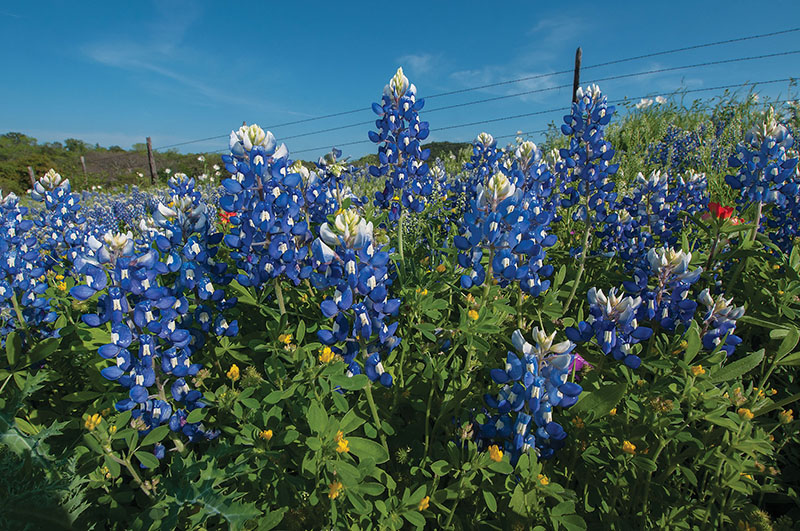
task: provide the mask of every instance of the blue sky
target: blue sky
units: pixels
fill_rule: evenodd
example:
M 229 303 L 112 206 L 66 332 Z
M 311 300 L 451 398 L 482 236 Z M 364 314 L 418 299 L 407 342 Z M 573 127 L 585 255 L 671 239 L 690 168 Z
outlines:
M 155 147 L 225 134 L 245 121 L 271 128 L 277 139 L 374 119 L 369 111 L 284 127 L 269 126 L 341 111 L 369 107 L 398 66 L 402 65 L 421 96 L 571 68 L 576 46 L 582 46 L 585 65 L 696 44 L 800 27 L 800 1 L 776 0 L 765 10 L 750 2 L 729 1 L 615 2 L 440 2 L 390 4 L 375 2 L 192 2 L 143 0 L 139 2 L 41 2 L 0 4 L 0 58 L 5 73 L 0 88 L 0 132 L 21 131 L 43 142 L 74 137 L 106 146 L 119 145 L 126 148 L 150 135 Z M 800 53 L 783 57 L 649 75 L 599 83 L 611 100 L 656 95 L 677 90 L 800 76 Z M 496 136 L 540 129 L 565 113 L 558 112 L 436 132 L 436 128 L 568 106 L 570 89 L 560 89 L 421 115 L 432 124 L 432 140 L 466 141 L 484 129 Z M 800 49 L 800 31 L 775 37 L 686 52 L 588 70 L 581 76 L 584 83 L 603 77 L 704 62 Z M 572 83 L 570 74 L 537 79 L 428 100 L 426 110 L 480 99 Z M 368 125 L 285 140 L 296 158 L 313 159 L 327 150 L 308 149 L 367 139 Z M 182 146 L 184 152 L 212 151 L 226 147 L 225 138 Z M 345 155 L 360 156 L 375 150 L 367 143 L 344 147 Z M 787 95 L 787 83 L 759 88 L 763 95 Z

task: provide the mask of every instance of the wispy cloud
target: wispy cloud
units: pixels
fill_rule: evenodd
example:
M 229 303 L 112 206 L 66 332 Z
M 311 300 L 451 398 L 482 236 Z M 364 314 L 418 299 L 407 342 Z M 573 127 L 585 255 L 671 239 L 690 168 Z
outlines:
M 398 57 L 396 61 L 399 66 L 402 66 L 415 76 L 419 76 L 427 74 L 432 71 L 441 58 L 437 55 L 426 53 L 422 53 L 420 54 L 409 54 Z

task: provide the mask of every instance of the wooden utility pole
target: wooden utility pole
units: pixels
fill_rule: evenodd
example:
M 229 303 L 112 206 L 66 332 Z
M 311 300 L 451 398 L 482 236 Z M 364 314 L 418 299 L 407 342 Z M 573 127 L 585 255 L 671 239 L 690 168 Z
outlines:
M 582 49 L 578 47 L 575 54 L 574 77 L 573 82 L 572 101 L 573 103 L 577 102 L 577 91 L 579 87 L 580 83 L 580 71 L 582 56 Z
M 36 181 L 35 173 L 34 170 L 32 166 L 27 167 L 31 183 L 32 189 L 35 185 Z
M 152 146 L 151 137 L 146 137 L 147 150 L 147 154 L 151 179 L 151 184 L 155 185 L 157 176 L 156 171 L 155 160 L 153 154 Z

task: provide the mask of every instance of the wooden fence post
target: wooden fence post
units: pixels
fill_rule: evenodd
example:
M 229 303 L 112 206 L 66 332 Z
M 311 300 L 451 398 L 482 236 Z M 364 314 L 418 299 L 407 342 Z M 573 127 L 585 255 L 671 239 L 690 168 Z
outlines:
M 86 165 L 85 158 L 82 154 L 80 157 L 80 161 L 82 166 L 83 173 L 85 185 L 88 189 L 88 178 Z
M 154 156 L 153 155 L 151 137 L 146 137 L 147 149 L 147 153 L 150 173 L 151 179 L 151 184 L 155 186 L 157 176 Z
M 36 181 L 35 173 L 34 170 L 32 166 L 29 166 L 27 167 L 31 183 L 32 188 L 32 190 L 35 185 Z
M 574 77 L 573 82 L 572 101 L 573 103 L 577 102 L 577 91 L 579 87 L 580 83 L 580 71 L 582 56 L 582 49 L 578 47 L 575 54 Z

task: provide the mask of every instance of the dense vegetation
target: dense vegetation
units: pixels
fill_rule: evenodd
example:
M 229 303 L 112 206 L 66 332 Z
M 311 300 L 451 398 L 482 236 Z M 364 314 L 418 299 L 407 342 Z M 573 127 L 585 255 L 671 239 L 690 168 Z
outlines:
M 429 129 L 415 87 L 398 70 L 375 105 L 377 155 L 367 167 L 347 164 L 337 149 L 310 168 L 291 160 L 289 150 L 256 125 L 235 130 L 217 182 L 174 173 L 164 187 L 75 192 L 63 175 L 79 175 L 66 161 L 44 174 L 24 202 L 11 193 L 0 198 L 0 338 L 0 528 L 142 529 L 765 529 L 786 530 L 798 527 L 799 423 L 796 416 L 800 297 L 800 177 L 793 138 L 799 125 L 797 107 L 728 96 L 688 108 L 671 101 L 634 107 L 621 119 L 597 87 L 587 87 L 540 148 L 520 137 L 504 148 L 485 132 L 468 148 L 448 145 L 438 161 L 425 143 Z M 3 162 L 42 153 L 32 140 L 6 134 Z M 186 155 L 187 171 L 198 177 L 212 161 Z

